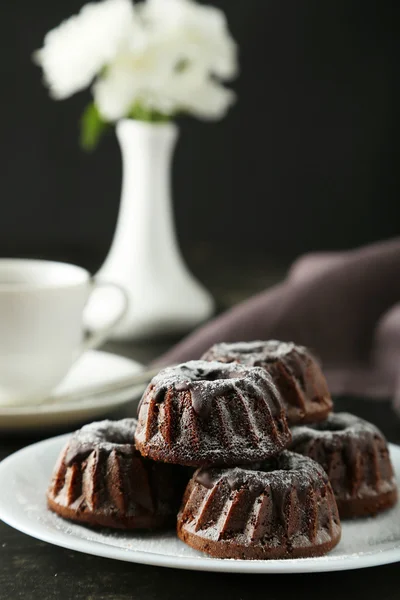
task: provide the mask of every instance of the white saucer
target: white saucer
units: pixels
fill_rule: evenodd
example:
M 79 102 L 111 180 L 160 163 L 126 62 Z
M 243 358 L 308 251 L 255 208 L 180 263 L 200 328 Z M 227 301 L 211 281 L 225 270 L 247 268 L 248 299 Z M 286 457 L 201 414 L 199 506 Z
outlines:
M 45 494 L 56 459 L 68 436 L 60 436 L 27 447 L 4 460 L 0 465 L 0 518 L 13 527 L 38 539 L 66 548 L 94 555 L 136 563 L 195 570 L 243 573 L 289 573 L 331 571 L 353 569 L 375 566 L 400 561 L 400 503 L 392 509 L 374 518 L 344 522 L 341 542 L 327 555 L 322 557 L 284 560 L 240 560 L 214 559 L 192 549 L 179 540 L 173 532 L 162 533 L 97 531 L 65 521 L 46 509 Z M 390 450 L 398 481 L 400 484 L 400 447 L 391 445 Z
M 103 396 L 99 399 L 94 397 L 66 402 L 53 402 L 48 404 L 24 406 L 0 406 L 0 430 L 28 430 L 67 425 L 72 427 L 74 424 L 99 417 L 127 402 L 131 401 L 133 397 L 143 390 L 143 385 L 141 388 L 115 392 Z M 82 357 L 73 367 L 65 379 L 55 391 L 53 396 L 69 393 L 86 386 L 110 382 L 137 373 L 143 369 L 140 363 L 114 354 L 93 350 L 85 353 Z

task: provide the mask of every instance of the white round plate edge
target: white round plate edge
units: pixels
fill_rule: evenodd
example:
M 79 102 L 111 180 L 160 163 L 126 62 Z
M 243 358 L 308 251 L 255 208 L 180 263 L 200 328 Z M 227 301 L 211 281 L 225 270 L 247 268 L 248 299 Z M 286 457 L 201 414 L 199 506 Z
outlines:
M 28 520 L 28 525 L 22 524 L 14 517 L 0 496 L 0 519 L 10 526 L 21 532 L 34 538 L 60 547 L 105 558 L 110 558 L 122 561 L 162 567 L 201 571 L 263 574 L 328 572 L 332 571 L 358 569 L 384 565 L 400 561 L 400 547 L 367 554 L 341 557 L 334 557 L 329 555 L 313 558 L 274 560 L 247 560 L 218 559 L 200 555 L 194 558 L 170 556 L 153 552 L 145 552 L 137 550 L 128 550 L 116 547 L 112 547 L 93 540 L 84 540 L 74 537 L 70 537 L 64 532 L 49 530 L 39 527 L 37 523 Z M 31 452 L 33 447 L 51 445 L 58 441 L 61 446 L 71 434 L 67 434 L 44 440 L 26 447 L 9 456 L 0 463 L 0 483 L 3 473 L 12 467 L 13 463 L 27 453 Z M 400 456 L 400 446 L 389 444 L 390 454 Z

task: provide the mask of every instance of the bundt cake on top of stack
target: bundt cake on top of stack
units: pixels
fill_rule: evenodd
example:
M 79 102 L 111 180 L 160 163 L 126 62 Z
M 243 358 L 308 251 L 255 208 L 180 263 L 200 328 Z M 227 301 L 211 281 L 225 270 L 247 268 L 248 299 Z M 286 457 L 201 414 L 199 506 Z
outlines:
M 143 396 L 138 415 L 138 426 L 135 434 L 136 446 L 142 454 L 154 460 L 193 466 L 222 465 L 233 465 L 263 460 L 281 451 L 290 443 L 291 437 L 280 395 L 269 374 L 259 367 L 248 367 L 237 364 L 224 364 L 217 362 L 192 361 L 162 370 L 151 382 Z
M 340 541 L 341 529 L 338 508 L 342 516 L 361 516 L 389 508 L 397 501 L 397 490 L 385 439 L 375 427 L 351 415 L 329 414 L 333 405 L 323 376 L 318 364 L 305 348 L 276 341 L 239 344 L 220 344 L 210 349 L 202 359 L 163 369 L 149 384 L 138 408 L 138 420 L 106 421 L 86 426 L 74 434 L 59 458 L 48 493 L 48 506 L 63 517 L 92 525 L 122 528 L 158 528 L 175 521 L 179 538 L 194 548 L 219 558 L 268 559 L 318 556 L 331 550 Z M 291 423 L 300 423 L 289 431 L 286 413 Z M 198 467 L 194 474 L 188 467 Z

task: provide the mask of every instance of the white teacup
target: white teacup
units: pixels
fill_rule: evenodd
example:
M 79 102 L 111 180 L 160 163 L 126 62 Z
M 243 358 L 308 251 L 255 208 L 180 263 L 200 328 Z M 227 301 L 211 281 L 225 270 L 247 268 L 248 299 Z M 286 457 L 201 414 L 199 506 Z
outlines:
M 0 405 L 21 404 L 32 404 L 42 402 L 65 376 L 72 365 L 86 349 L 96 347 L 105 341 L 111 331 L 123 317 L 127 308 L 127 301 L 124 292 L 114 284 L 96 283 L 85 269 L 71 264 L 40 260 L 0 259 Z M 117 287 L 123 297 L 123 304 L 120 313 L 108 324 L 95 332 L 85 333 L 82 313 L 93 289 L 100 285 Z

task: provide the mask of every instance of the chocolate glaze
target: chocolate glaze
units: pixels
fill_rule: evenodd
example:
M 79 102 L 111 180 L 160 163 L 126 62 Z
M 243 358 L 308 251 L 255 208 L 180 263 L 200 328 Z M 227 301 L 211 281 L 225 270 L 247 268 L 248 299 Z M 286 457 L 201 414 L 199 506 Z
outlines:
M 69 443 L 65 459 L 67 465 L 71 464 L 78 459 L 82 460 L 94 450 L 110 453 L 113 449 L 117 449 L 119 453 L 126 455 L 135 453 L 134 440 L 134 435 L 137 425 L 137 420 L 132 418 L 127 418 L 119 421 L 104 420 L 86 425 L 74 433 Z
M 269 374 L 263 368 L 206 361 L 192 361 L 162 370 L 150 383 L 143 396 L 135 438 L 136 446 L 142 455 L 162 462 L 191 466 L 248 464 L 264 459 L 279 452 L 288 445 L 291 437 L 280 395 Z
M 137 424 L 136 419 L 126 419 L 118 421 L 102 421 L 87 425 L 75 433 L 62 451 L 55 467 L 47 495 L 49 508 L 65 518 L 95 526 L 135 529 L 161 527 L 167 524 L 174 525 L 184 489 L 190 475 L 186 469 L 179 467 L 151 461 L 142 457 L 134 445 L 134 435 Z
M 314 422 L 324 419 L 332 409 L 332 403 L 325 379 L 318 362 L 304 346 L 298 346 L 291 342 L 282 342 L 275 340 L 262 341 L 231 343 L 222 343 L 214 345 L 203 355 L 203 359 L 212 361 L 217 360 L 229 364 L 237 363 L 248 366 L 256 366 L 265 369 L 270 375 L 280 391 L 287 413 L 289 424 L 296 424 L 302 422 Z
M 201 468 L 197 470 L 193 477 L 196 482 L 210 489 L 214 487 L 217 481 L 223 479 L 232 491 L 245 487 L 254 491 L 260 487 L 260 492 L 271 479 L 273 479 L 277 488 L 286 491 L 288 473 L 301 473 L 302 477 L 313 476 L 318 472 L 322 482 L 327 482 L 327 477 L 320 465 L 313 460 L 296 453 L 285 450 L 278 455 L 269 459 L 251 465 L 239 466 L 231 468 Z
M 293 429 L 295 439 L 299 442 L 306 439 L 321 439 L 332 440 L 336 438 L 346 440 L 350 434 L 352 438 L 361 441 L 367 437 L 376 436 L 383 437 L 383 435 L 377 427 L 371 423 L 352 414 L 351 413 L 332 413 L 323 421 L 318 423 L 295 427 Z
M 309 456 L 321 464 L 329 476 L 342 517 L 361 516 L 376 513 L 394 504 L 397 497 L 397 488 L 385 438 L 376 426 L 362 419 L 348 413 L 333 413 L 323 422 L 292 428 L 293 437 L 291 449 L 305 456 Z
M 215 484 L 215 478 L 213 478 L 212 474 L 210 474 L 208 470 L 203 469 L 199 469 L 195 474 L 194 477 L 195 481 L 205 487 L 209 489 L 213 488 Z
M 191 400 L 194 411 L 200 419 L 206 420 L 210 415 L 213 403 L 216 398 L 233 394 L 249 394 L 256 398 L 262 398 L 266 395 L 275 397 L 277 405 L 280 409 L 279 395 L 270 378 L 262 369 L 255 367 L 248 367 L 244 365 L 204 361 L 191 361 L 177 366 L 164 369 L 154 378 L 150 384 L 155 402 L 159 403 L 163 402 L 166 392 L 172 387 L 176 392 L 190 391 Z
M 325 472 L 314 460 L 284 450 L 279 456 L 245 467 L 199 469 L 188 485 L 178 519 L 178 536 L 191 546 L 221 558 L 285 558 L 323 554 L 340 540 L 340 523 L 332 490 Z
M 285 358 L 295 351 L 301 353 L 308 353 L 307 349 L 301 346 L 298 346 L 291 342 L 283 342 L 276 340 L 272 340 L 264 341 L 259 340 L 250 342 L 224 343 L 215 344 L 203 355 L 203 359 L 208 360 L 216 360 L 226 362 L 237 362 L 249 366 L 262 366 L 266 362 L 273 362 L 280 359 Z

